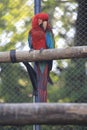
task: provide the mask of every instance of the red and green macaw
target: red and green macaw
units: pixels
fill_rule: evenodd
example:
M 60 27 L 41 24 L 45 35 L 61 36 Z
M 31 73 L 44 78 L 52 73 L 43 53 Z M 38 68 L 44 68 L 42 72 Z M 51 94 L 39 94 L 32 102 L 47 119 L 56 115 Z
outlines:
M 54 39 L 53 35 L 52 30 L 48 21 L 49 19 L 49 18 L 48 14 L 44 13 L 40 13 L 38 14 L 37 14 L 33 17 L 32 22 L 32 27 L 30 31 L 29 30 L 28 40 L 29 46 L 31 49 L 43 51 L 41 50 L 45 49 L 49 49 L 54 48 Z M 49 73 L 52 68 L 52 60 L 48 61 L 39 61 L 34 63 L 34 69 L 36 73 L 37 81 L 36 86 L 37 84 L 38 94 L 38 102 L 47 102 L 47 83 L 50 78 L 49 77 Z

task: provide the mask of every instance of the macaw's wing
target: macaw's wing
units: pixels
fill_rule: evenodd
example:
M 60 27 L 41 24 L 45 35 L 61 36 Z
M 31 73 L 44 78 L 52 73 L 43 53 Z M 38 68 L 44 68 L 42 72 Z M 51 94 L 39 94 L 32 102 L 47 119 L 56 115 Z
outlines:
M 48 49 L 51 49 L 55 47 L 55 43 L 53 35 L 51 31 L 47 31 L 46 34 L 46 44 Z
M 28 43 L 31 50 L 32 48 L 32 41 L 31 30 L 28 35 Z
M 54 38 L 51 30 L 47 30 L 49 31 L 46 31 L 46 45 L 48 49 L 50 49 L 54 48 L 55 44 Z M 51 60 L 49 60 L 48 63 L 48 70 L 50 71 L 52 68 L 53 61 Z

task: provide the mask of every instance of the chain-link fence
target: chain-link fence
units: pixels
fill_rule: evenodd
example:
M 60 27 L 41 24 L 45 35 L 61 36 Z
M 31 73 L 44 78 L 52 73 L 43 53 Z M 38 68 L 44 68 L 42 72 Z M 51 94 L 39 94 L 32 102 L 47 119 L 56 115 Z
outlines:
M 43 11 L 49 14 L 50 18 L 50 23 L 51 23 L 55 38 L 55 47 L 57 48 L 61 48 L 75 46 L 86 46 L 87 42 L 87 1 L 85 0 L 51 0 L 42 0 L 41 6 L 42 10 Z M 75 58 L 74 59 L 62 60 L 54 61 L 53 69 L 52 70 L 50 74 L 51 77 L 53 81 L 53 85 L 48 84 L 48 102 L 70 102 L 70 103 L 74 102 L 78 103 L 79 102 L 83 103 L 83 102 L 87 103 L 87 58 L 84 59 L 82 58 L 79 59 Z M 5 51 L 13 49 L 20 50 L 29 50 L 28 45 L 27 39 L 28 35 L 28 32 L 31 26 L 31 19 L 34 14 L 34 9 L 35 5 L 33 0 L 0 0 L 0 51 Z M 0 63 L 0 102 L 14 103 L 21 102 L 33 102 L 32 95 L 32 85 L 25 67 L 24 67 L 23 63 L 14 63 L 16 64 L 8 63 Z M 42 126 L 42 130 L 87 130 L 87 126 Z M 34 128 L 31 126 L 24 126 L 20 127 L 10 126 L 0 126 L 0 130 L 31 130 Z

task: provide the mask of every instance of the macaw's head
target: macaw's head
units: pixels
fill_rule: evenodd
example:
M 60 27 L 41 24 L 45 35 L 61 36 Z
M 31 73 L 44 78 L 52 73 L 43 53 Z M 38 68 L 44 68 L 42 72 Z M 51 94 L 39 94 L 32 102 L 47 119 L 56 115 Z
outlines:
M 33 17 L 32 22 L 32 28 L 38 27 L 42 27 L 45 31 L 46 29 L 48 24 L 48 20 L 49 18 L 48 14 L 44 13 L 41 13 L 37 14 Z

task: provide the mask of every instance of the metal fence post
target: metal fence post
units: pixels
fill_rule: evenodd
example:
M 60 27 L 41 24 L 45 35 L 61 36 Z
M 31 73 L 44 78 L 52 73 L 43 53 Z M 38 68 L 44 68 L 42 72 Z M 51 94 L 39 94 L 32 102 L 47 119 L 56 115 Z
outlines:
M 41 12 L 41 0 L 34 0 L 34 14 L 37 14 Z M 41 130 L 41 126 L 39 125 L 34 125 L 33 128 L 33 130 Z M 33 102 L 38 102 L 38 95 L 34 95 L 36 96 L 33 96 Z

